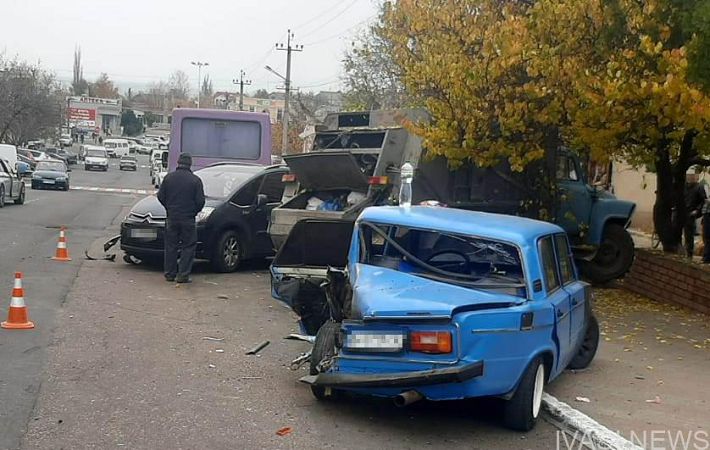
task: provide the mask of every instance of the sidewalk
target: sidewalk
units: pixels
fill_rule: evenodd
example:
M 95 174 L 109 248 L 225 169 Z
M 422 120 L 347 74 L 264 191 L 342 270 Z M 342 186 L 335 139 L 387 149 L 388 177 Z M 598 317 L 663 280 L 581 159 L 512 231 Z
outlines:
M 710 326 L 707 316 L 672 305 L 655 302 L 620 289 L 595 289 L 595 311 L 600 322 L 602 337 L 596 359 L 589 368 L 583 371 L 571 371 L 549 386 L 548 392 L 629 439 L 632 432 L 637 436 L 656 430 L 687 433 L 708 432 L 708 412 L 710 408 L 710 392 L 707 388 L 710 369 Z M 589 398 L 589 403 L 578 401 L 577 397 Z

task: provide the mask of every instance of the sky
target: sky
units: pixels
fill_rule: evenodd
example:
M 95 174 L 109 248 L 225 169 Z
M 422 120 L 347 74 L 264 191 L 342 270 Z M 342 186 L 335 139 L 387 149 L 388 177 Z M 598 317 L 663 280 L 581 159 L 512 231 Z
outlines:
M 305 91 L 336 90 L 341 89 L 342 57 L 356 33 L 376 18 L 376 0 L 120 0 L 4 0 L 0 22 L 0 53 L 31 62 L 38 62 L 62 80 L 71 80 L 74 48 L 81 47 L 84 78 L 92 82 L 104 71 L 123 91 L 129 87 L 137 89 L 168 78 L 173 71 L 180 69 L 187 73 L 195 90 L 198 82 L 198 71 L 190 61 L 208 62 L 209 66 L 202 69 L 202 75 L 210 74 L 215 90 L 238 90 L 232 83 L 242 69 L 247 72 L 246 78 L 252 80 L 252 85 L 244 88 L 248 92 L 261 88 L 271 91 L 283 84 L 279 78 L 264 69 L 267 64 L 284 76 L 286 71 L 286 52 L 275 50 L 275 43 L 286 43 L 287 29 L 291 28 L 295 36 L 292 43 L 304 46 L 303 52 L 292 53 L 292 85 Z

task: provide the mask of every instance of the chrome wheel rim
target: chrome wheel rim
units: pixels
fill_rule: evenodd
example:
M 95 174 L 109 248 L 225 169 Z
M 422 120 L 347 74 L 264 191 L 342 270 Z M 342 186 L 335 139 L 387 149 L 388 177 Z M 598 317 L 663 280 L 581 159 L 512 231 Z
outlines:
M 539 364 L 536 372 L 534 384 L 533 403 L 532 408 L 532 412 L 533 418 L 537 418 L 541 407 L 542 397 L 544 386 L 544 368 L 543 364 Z
M 236 237 L 232 236 L 225 242 L 223 255 L 225 264 L 230 268 L 236 266 L 239 260 L 239 254 L 240 250 L 238 241 Z

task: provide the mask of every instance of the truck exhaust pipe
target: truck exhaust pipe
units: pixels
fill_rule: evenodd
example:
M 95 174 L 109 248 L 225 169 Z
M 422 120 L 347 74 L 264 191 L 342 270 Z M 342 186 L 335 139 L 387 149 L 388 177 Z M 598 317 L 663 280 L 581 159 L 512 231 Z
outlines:
M 424 398 L 419 392 L 413 390 L 407 391 L 400 394 L 394 397 L 394 404 L 398 407 L 404 407 L 411 404 Z

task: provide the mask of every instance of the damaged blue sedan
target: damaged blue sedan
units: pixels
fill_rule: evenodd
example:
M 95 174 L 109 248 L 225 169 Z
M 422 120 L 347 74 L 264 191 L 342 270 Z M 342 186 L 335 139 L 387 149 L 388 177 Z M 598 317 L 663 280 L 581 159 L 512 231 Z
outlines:
M 295 226 L 271 267 L 273 296 L 287 303 L 300 317 L 304 333 L 316 336 L 311 356 L 310 375 L 303 378 L 319 400 L 345 392 L 392 398 L 400 407 L 421 399 L 450 400 L 478 397 L 496 397 L 505 400 L 503 420 L 509 428 L 526 431 L 533 428 L 538 418 L 545 384 L 555 379 L 567 368 L 580 369 L 589 365 L 596 354 L 600 330 L 592 311 L 590 286 L 578 279 L 566 234 L 557 225 L 518 217 L 434 207 L 415 206 L 409 207 L 373 207 L 365 209 L 355 222 L 306 219 Z

